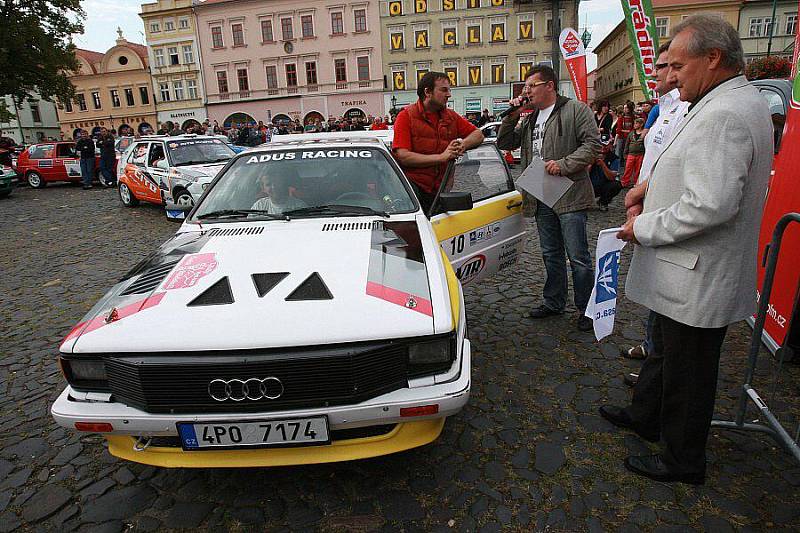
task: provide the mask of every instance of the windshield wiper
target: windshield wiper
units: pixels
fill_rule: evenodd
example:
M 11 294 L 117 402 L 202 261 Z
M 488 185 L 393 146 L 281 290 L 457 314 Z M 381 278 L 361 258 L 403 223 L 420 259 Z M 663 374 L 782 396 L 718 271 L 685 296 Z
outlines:
M 286 214 L 279 214 L 271 213 L 267 210 L 249 209 L 227 209 L 214 211 L 197 216 L 196 219 L 225 218 L 243 218 L 253 214 L 276 220 L 291 220 Z
M 379 211 L 369 207 L 337 204 L 322 205 L 299 208 L 286 211 L 283 214 L 292 216 L 301 215 L 326 214 L 332 213 L 342 215 L 371 215 L 380 216 L 385 218 L 389 218 L 389 213 L 383 211 Z

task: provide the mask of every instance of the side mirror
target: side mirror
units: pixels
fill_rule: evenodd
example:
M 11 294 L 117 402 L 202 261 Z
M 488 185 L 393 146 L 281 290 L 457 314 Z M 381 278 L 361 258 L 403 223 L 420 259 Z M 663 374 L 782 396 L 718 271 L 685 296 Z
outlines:
M 460 211 L 469 210 L 473 208 L 473 202 L 471 193 L 467 192 L 444 192 L 440 194 L 438 201 L 439 212 Z
M 167 203 L 165 206 L 165 212 L 167 220 L 174 222 L 183 222 L 188 214 L 193 208 L 193 205 L 179 205 L 171 203 Z

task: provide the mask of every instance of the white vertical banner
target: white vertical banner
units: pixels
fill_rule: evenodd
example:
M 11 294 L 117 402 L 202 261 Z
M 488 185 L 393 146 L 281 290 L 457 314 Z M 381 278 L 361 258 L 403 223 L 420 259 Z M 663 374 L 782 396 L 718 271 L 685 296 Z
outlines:
M 616 310 L 618 287 L 618 276 L 621 252 L 626 243 L 615 236 L 622 229 L 618 227 L 602 230 L 598 236 L 595 265 L 595 283 L 584 315 L 593 320 L 594 332 L 598 341 L 611 334 L 613 330 Z

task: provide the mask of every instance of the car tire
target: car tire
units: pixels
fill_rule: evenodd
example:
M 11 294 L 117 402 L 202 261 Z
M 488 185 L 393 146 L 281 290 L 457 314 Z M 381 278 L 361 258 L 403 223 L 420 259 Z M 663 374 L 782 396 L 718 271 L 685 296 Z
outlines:
M 34 171 L 31 171 L 26 174 L 26 179 L 29 185 L 33 188 L 37 188 L 38 189 L 43 188 L 47 185 L 43 178 L 39 173 Z
M 185 189 L 178 189 L 173 193 L 173 197 L 176 205 L 181 206 L 194 206 L 194 201 L 192 195 Z
M 12 189 L 8 189 L 8 190 L 1 192 L 0 193 L 0 199 L 5 198 L 10 196 L 12 192 Z
M 123 205 L 127 207 L 134 207 L 138 205 L 139 201 L 134 195 L 128 186 L 124 183 L 120 182 L 119 184 L 118 191 L 120 199 Z

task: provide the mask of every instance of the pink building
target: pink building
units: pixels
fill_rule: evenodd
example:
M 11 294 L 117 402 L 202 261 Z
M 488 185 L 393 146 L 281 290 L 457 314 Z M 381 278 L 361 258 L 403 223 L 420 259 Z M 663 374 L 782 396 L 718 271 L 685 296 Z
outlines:
M 382 92 L 384 86 L 378 0 L 316 0 L 194 0 L 194 5 L 209 119 L 225 123 L 297 119 L 306 122 L 330 117 L 385 114 Z

